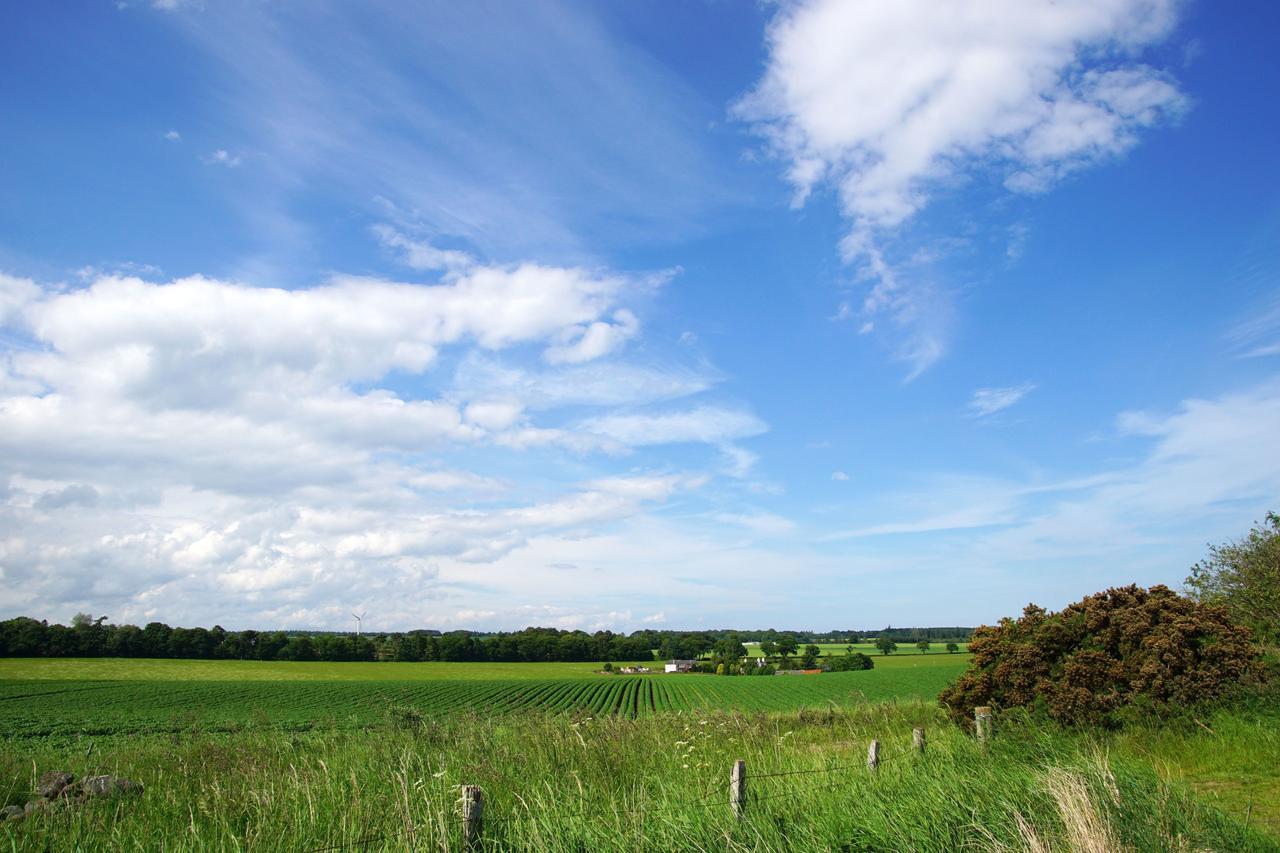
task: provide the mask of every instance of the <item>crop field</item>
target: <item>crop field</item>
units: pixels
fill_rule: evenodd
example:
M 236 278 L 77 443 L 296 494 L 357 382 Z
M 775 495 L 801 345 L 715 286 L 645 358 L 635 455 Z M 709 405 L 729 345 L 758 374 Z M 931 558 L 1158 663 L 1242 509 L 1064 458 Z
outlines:
M 306 669 L 312 664 L 282 663 L 101 660 L 97 661 L 5 661 L 0 670 L 0 729 L 16 736 L 73 735 L 179 731 L 198 728 L 223 731 L 262 726 L 301 730 L 317 727 L 372 727 L 406 715 L 440 715 L 456 712 L 502 714 L 531 710 L 640 718 L 667 712 L 702 710 L 790 711 L 802 708 L 846 707 L 869 701 L 930 699 L 962 670 L 968 656 L 955 655 L 911 662 L 904 660 L 868 671 L 805 676 L 723 677 L 703 675 L 602 676 L 598 675 L 542 678 L 505 678 L 481 671 L 461 678 L 467 664 L 321 664 L 318 678 L 271 679 L 270 674 L 283 668 Z M 352 667 L 353 675 L 342 681 L 322 674 Z M 14 677 L 35 672 L 63 676 L 51 678 Z M 189 662 L 194 665 L 189 678 L 177 678 Z M 373 679 L 372 674 L 385 671 L 400 678 Z M 453 667 L 453 678 L 442 677 L 440 667 Z

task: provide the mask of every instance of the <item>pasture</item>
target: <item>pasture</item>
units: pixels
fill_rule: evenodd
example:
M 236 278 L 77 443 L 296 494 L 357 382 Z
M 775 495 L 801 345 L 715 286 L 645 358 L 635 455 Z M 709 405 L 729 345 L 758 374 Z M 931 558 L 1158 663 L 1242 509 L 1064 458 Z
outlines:
M 389 716 L 376 730 L 325 726 L 293 732 L 263 727 L 221 732 L 194 725 L 183 732 L 107 737 L 7 738 L 0 753 L 0 777 L 10 781 L 5 801 L 20 802 L 34 784 L 34 768 L 123 775 L 147 785 L 137 799 L 92 802 L 74 810 L 36 814 L 21 823 L 0 825 L 0 845 L 14 850 L 461 850 L 458 785 L 480 785 L 486 800 L 483 850 L 677 850 L 1276 850 L 1276 844 L 1262 832 L 1256 807 L 1246 827 L 1243 802 L 1215 805 L 1181 781 L 1156 773 L 1147 754 L 1154 744 L 1082 737 L 1010 718 L 987 749 L 943 720 L 934 702 L 901 701 L 769 715 L 696 711 L 651 716 L 451 713 L 427 718 Z M 1276 740 L 1256 737 L 1273 728 L 1271 720 L 1234 727 L 1210 716 L 1216 737 L 1194 728 L 1183 736 L 1200 755 L 1209 744 L 1231 756 L 1250 751 L 1256 761 L 1277 761 Z M 727 803 L 727 770 L 737 757 L 746 760 L 748 793 L 743 819 L 735 820 Z M 883 765 L 872 773 L 864 763 L 870 738 L 883 744 Z M 924 755 L 910 749 L 912 726 L 927 726 L 930 742 Z M 351 690 L 377 686 L 347 681 Z

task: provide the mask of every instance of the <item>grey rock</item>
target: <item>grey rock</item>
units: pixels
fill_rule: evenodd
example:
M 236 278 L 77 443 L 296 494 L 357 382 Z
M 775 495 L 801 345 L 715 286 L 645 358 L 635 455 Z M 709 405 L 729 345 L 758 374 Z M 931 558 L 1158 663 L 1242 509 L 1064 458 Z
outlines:
M 76 779 L 73 774 L 65 771 L 49 771 L 41 775 L 37 783 L 37 792 L 40 796 L 50 799 L 60 796 Z
M 0 809 L 0 820 L 20 820 L 25 817 L 26 812 L 23 806 L 11 805 Z
M 106 796 L 130 793 L 139 793 L 144 789 L 140 783 L 120 777 L 107 775 L 85 777 L 80 783 L 79 788 L 86 796 Z

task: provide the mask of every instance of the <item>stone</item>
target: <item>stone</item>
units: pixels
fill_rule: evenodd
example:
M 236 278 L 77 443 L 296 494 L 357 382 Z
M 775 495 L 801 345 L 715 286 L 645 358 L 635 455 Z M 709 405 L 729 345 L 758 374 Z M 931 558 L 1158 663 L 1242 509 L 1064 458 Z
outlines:
M 140 793 L 144 787 L 139 783 L 120 777 L 108 775 L 99 775 L 84 778 L 79 785 L 81 791 L 88 796 L 106 796 L 130 793 Z
M 26 812 L 23 806 L 11 805 L 0 809 L 0 820 L 20 820 L 25 817 Z
M 37 783 L 36 790 L 39 795 L 48 799 L 52 799 L 61 795 L 75 780 L 74 774 L 64 771 L 49 771 L 41 775 Z

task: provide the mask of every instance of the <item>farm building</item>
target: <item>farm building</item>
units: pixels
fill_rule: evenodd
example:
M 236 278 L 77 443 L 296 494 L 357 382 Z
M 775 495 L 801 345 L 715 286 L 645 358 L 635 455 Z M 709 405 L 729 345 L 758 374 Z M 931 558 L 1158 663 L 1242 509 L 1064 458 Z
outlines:
M 671 660 L 665 665 L 664 670 L 667 673 L 691 672 L 696 665 L 696 661 L 692 660 Z

